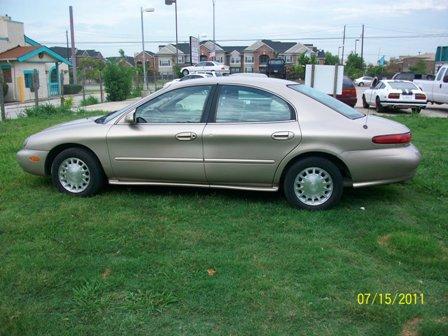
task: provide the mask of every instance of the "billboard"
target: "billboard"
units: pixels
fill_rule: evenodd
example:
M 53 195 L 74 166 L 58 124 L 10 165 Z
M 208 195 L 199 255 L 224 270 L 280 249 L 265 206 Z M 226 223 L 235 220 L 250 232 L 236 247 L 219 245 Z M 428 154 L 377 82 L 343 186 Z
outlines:
M 190 61 L 192 65 L 197 64 L 199 61 L 199 56 L 200 52 L 199 51 L 199 39 L 195 37 L 191 36 L 190 37 L 189 39 L 190 43 Z
M 337 95 L 342 93 L 344 70 L 344 66 L 340 65 L 315 65 L 307 64 L 305 71 L 305 85 L 313 87 L 327 94 Z

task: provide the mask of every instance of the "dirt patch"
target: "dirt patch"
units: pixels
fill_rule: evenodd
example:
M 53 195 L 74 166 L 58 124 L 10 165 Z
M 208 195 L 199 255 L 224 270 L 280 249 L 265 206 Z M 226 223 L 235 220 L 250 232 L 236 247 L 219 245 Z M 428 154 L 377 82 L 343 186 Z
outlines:
M 387 235 L 381 236 L 378 238 L 378 244 L 383 247 L 388 245 L 389 244 L 390 236 L 388 233 Z
M 405 322 L 402 329 L 401 336 L 418 336 L 418 325 L 422 319 L 420 317 L 416 317 L 412 319 Z

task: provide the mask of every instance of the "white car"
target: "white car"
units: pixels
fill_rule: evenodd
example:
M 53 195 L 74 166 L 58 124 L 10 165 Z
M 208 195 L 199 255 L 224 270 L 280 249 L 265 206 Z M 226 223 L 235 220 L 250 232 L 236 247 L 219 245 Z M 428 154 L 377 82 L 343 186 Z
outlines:
M 216 77 L 214 74 L 210 73 L 194 73 L 185 76 L 181 78 L 175 79 L 171 81 L 164 84 L 163 87 L 164 88 L 165 88 L 176 82 L 189 80 L 193 79 L 204 78 L 212 77 Z
M 364 108 L 368 108 L 373 105 L 376 109 L 377 112 L 382 112 L 386 106 L 401 109 L 410 108 L 415 112 L 420 112 L 421 109 L 426 107 L 427 99 L 427 95 L 416 85 L 413 82 L 400 80 L 380 80 L 377 85 L 373 88 L 368 89 L 363 92 L 362 100 Z
M 261 73 L 234 73 L 229 76 L 237 76 L 254 77 L 259 77 L 264 78 L 262 77 L 266 78 L 269 77 L 265 74 Z
M 369 86 L 371 85 L 373 81 L 373 77 L 368 76 L 365 76 L 358 78 L 354 80 L 354 84 L 358 86 Z
M 230 73 L 230 69 L 229 66 L 217 62 L 211 61 L 203 61 L 196 64 L 196 65 L 184 67 L 181 69 L 181 73 L 185 76 L 191 73 L 197 72 L 200 71 L 211 71 L 221 73 L 226 73 L 226 74 Z

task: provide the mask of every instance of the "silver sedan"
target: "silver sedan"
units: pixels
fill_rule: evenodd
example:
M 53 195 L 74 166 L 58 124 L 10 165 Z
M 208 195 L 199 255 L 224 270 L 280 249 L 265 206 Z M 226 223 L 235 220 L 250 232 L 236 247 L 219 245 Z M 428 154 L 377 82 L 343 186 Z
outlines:
M 405 125 L 376 116 L 366 116 L 333 98 L 309 87 L 280 79 L 232 76 L 228 77 L 207 78 L 175 83 L 122 110 L 100 117 L 81 119 L 52 127 L 29 137 L 17 155 L 18 162 L 25 171 L 38 175 L 50 175 L 58 190 L 72 195 L 85 196 L 98 192 L 105 183 L 120 185 L 156 185 L 238 189 L 276 192 L 281 188 L 290 203 L 296 207 L 312 210 L 329 208 L 340 200 L 344 187 L 362 187 L 402 181 L 412 178 L 420 162 L 420 153 L 411 143 L 411 132 Z

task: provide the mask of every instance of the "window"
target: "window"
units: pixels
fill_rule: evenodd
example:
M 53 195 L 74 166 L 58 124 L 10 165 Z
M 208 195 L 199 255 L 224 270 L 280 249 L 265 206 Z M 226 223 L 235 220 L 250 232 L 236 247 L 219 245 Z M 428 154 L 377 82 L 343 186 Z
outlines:
M 384 88 L 381 86 L 383 86 L 383 82 L 381 81 L 379 82 L 378 83 L 375 87 L 374 89 L 376 90 Z
M 253 63 L 254 61 L 254 57 L 252 56 L 245 56 L 245 62 L 248 63 Z
M 183 64 L 184 62 L 183 56 L 178 56 L 178 62 L 179 64 Z
M 293 119 L 294 113 L 288 104 L 282 99 L 268 92 L 262 90 L 239 86 L 227 85 L 223 85 L 220 89 L 219 97 L 217 105 L 216 122 L 226 123 L 245 122 L 264 122 L 285 121 Z
M 253 68 L 251 67 L 246 67 L 245 70 L 246 73 L 252 73 L 253 72 Z
M 231 63 L 234 64 L 239 64 L 240 62 L 240 57 L 232 57 L 231 59 Z
M 161 67 L 162 66 L 169 66 L 171 65 L 171 61 L 168 59 L 160 59 L 159 63 Z
M 293 56 L 290 55 L 286 56 L 286 63 L 292 63 L 292 57 Z
M 442 79 L 444 71 L 444 69 L 440 69 L 437 76 L 436 80 L 439 81 Z
M 198 67 L 202 67 L 206 65 L 206 62 L 200 62 L 194 66 Z
M 2 68 L 4 79 L 5 82 L 8 83 L 12 83 L 12 80 L 11 67 L 4 67 L 6 68 Z
M 216 65 L 212 62 L 206 62 L 206 65 L 204 66 L 213 66 Z
M 138 107 L 135 114 L 136 120 L 139 123 L 197 123 L 201 121 L 204 105 L 212 86 L 194 86 L 192 87 L 187 87 L 174 90 L 161 95 Z
M 24 72 L 25 86 L 26 88 L 30 88 L 31 89 L 33 85 L 33 72 L 30 70 L 25 70 Z
M 341 114 L 350 119 L 357 119 L 365 116 L 364 114 L 359 112 L 353 108 L 346 104 L 320 91 L 305 85 L 299 84 L 294 84 L 292 85 L 288 85 L 288 87 L 305 95 L 327 106 L 337 112 Z
M 393 89 L 404 90 L 414 90 L 418 89 L 416 85 L 412 83 L 408 82 L 389 82 L 389 84 Z

